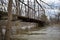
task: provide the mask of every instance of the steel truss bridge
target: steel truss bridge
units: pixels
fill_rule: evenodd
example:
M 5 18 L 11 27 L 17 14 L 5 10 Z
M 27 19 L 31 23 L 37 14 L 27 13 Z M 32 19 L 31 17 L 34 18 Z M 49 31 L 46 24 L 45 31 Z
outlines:
M 42 2 L 49 6 L 51 6 L 46 3 L 40 0 L 39 1 L 37 0 L 15 0 L 15 3 L 13 0 L 12 6 L 13 4 L 12 9 L 12 14 L 16 16 L 18 20 L 21 20 L 25 22 L 32 22 L 42 24 L 46 23 L 45 22 L 44 20 L 41 20 L 41 15 L 45 14 L 45 10 L 42 5 L 42 4 L 39 3 Z M 15 20 L 16 20 L 16 19 L 15 18 Z

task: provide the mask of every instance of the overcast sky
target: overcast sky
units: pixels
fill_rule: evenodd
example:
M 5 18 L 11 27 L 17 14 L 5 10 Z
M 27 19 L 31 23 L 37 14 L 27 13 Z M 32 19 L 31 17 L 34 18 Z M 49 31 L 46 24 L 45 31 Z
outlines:
M 49 4 L 50 5 L 52 5 L 52 7 L 60 7 L 60 0 L 41 0 Z M 59 12 L 59 10 L 57 9 L 47 9 L 53 14 Z

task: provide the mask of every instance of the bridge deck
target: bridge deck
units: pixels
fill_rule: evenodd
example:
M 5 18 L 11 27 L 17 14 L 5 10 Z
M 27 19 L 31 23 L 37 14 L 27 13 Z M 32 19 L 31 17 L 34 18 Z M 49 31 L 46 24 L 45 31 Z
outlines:
M 23 21 L 24 22 L 28 22 L 39 23 L 44 23 L 44 21 L 39 20 L 31 18 L 20 16 L 18 16 L 18 19 Z

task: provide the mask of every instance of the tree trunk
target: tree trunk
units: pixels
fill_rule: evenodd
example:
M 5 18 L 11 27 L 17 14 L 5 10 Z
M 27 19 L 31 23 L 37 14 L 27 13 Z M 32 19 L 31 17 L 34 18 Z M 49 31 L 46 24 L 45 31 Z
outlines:
M 3 40 L 2 28 L 0 24 L 0 40 Z
M 5 39 L 3 40 L 10 40 L 10 34 L 11 30 L 9 29 L 11 29 L 11 25 L 12 15 L 12 1 L 14 0 L 9 0 L 8 7 L 8 19 L 6 29 L 5 35 Z

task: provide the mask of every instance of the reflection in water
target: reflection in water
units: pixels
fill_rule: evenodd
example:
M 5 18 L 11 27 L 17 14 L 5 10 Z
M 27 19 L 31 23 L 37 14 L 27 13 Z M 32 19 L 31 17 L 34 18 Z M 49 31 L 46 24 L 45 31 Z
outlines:
M 60 40 L 60 27 L 57 26 L 48 26 L 49 27 L 43 28 L 43 29 L 39 29 L 38 31 L 29 31 L 29 32 L 27 32 L 27 34 L 19 34 L 19 35 L 15 35 L 15 36 L 11 37 L 15 39 L 12 39 L 12 40 Z M 14 38 L 15 37 L 15 38 Z
M 14 38 L 10 39 L 13 40 L 29 40 L 24 38 L 18 38 L 20 39 L 16 38 L 12 39 Z

